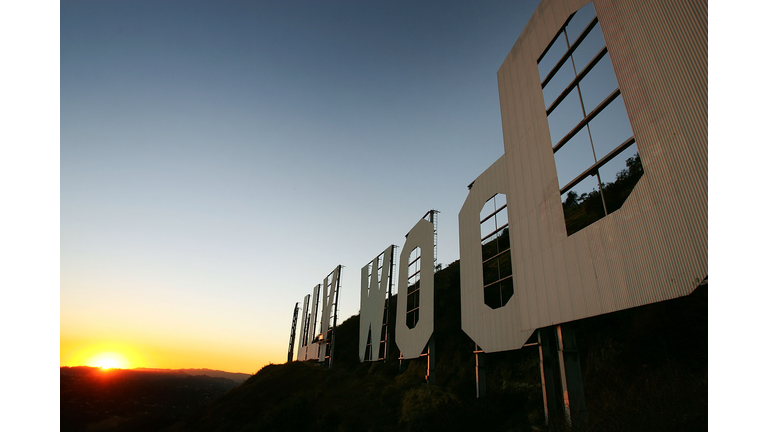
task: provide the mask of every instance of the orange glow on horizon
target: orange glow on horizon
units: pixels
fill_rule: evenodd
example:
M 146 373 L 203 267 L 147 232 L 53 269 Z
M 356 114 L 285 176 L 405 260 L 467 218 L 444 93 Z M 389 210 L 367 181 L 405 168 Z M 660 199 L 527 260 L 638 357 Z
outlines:
M 96 355 L 87 360 L 85 364 L 86 366 L 97 367 L 104 369 L 112 369 L 116 368 L 125 369 L 130 367 L 130 364 L 126 358 L 120 354 L 112 352 L 105 352 Z
M 109 369 L 116 368 L 125 369 L 139 367 L 154 367 L 154 363 L 151 358 L 142 351 L 124 343 L 106 342 L 85 344 L 71 343 L 62 339 L 60 343 L 60 366 L 85 366 L 98 367 L 104 369 Z
M 285 358 L 281 350 L 282 346 L 267 346 L 261 349 L 248 345 L 223 343 L 211 344 L 204 349 L 176 340 L 161 345 L 156 342 L 145 344 L 134 342 L 116 342 L 92 341 L 76 338 L 69 338 L 62 335 L 60 342 L 60 366 L 76 367 L 83 366 L 100 367 L 106 371 L 112 368 L 128 369 L 139 368 L 182 369 L 208 369 L 250 374 L 255 373 L 266 364 L 284 362 Z

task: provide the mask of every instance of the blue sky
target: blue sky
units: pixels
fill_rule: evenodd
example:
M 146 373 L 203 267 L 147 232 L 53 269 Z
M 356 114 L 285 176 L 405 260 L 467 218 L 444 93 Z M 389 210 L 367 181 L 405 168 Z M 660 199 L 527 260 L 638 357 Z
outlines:
M 286 350 L 292 307 L 338 264 L 345 266 L 339 305 L 341 320 L 359 312 L 359 270 L 391 243 L 402 246 L 406 232 L 430 209 L 438 209 L 438 262 L 446 264 L 458 259 L 458 212 L 467 194 L 466 186 L 504 153 L 496 73 L 538 2 L 204 2 L 80 1 L 61 3 L 61 334 L 97 339 L 131 331 L 135 341 L 176 337 L 184 332 L 193 344 L 204 345 L 218 334 L 279 354 L 273 361 L 281 361 Z

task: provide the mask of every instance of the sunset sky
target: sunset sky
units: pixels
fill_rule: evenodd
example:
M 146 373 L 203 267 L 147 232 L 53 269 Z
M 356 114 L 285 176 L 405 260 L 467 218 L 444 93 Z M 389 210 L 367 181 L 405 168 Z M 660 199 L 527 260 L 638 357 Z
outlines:
M 359 312 L 360 269 L 391 243 L 402 247 L 405 233 L 430 209 L 438 209 L 438 261 L 446 265 L 458 259 L 458 212 L 467 194 L 467 185 L 504 153 L 496 72 L 539 2 L 535 1 L 454 2 L 265 2 L 79 1 L 61 3 L 61 365 L 82 365 L 101 352 L 121 353 L 132 367 L 203 368 L 252 373 L 268 362 L 285 362 L 293 307 L 339 263 L 344 266 L 339 305 L 339 322 Z
M 284 363 L 293 307 L 339 263 L 344 267 L 339 304 L 339 322 L 359 312 L 359 269 L 390 244 L 401 246 L 409 230 L 428 209 L 439 209 L 437 261 L 446 265 L 458 259 L 458 213 L 471 182 L 504 153 L 496 73 L 539 1 L 438 2 L 92 1 L 61 2 L 60 37 L 60 251 L 60 365 L 94 364 L 107 353 L 114 353 L 126 367 L 205 368 L 252 373 L 268 362 Z M 571 162 L 573 177 L 587 166 L 565 151 L 556 155 L 559 170 Z M 609 61 L 606 75 L 590 75 L 608 91 L 616 86 Z M 609 130 L 622 123 L 603 115 Z M 562 87 L 573 78 L 555 76 Z
M 269 361 L 285 361 L 292 307 L 337 264 L 345 265 L 341 304 L 342 318 L 358 312 L 359 269 L 390 244 L 403 245 L 404 235 L 431 206 L 441 211 L 438 260 L 446 264 L 458 258 L 457 215 L 469 183 L 503 153 L 496 72 L 538 2 L 393 3 L 366 4 L 259 2 L 162 2 L 66 0 L 62 2 L 7 2 L 0 6 L 0 42 L 5 62 L 0 170 L 2 258 L 4 369 L 24 371 L 9 377 L 16 398 L 6 408 L 7 422 L 28 426 L 43 405 L 54 413 L 45 420 L 55 426 L 59 401 L 56 351 L 61 365 L 84 363 L 97 353 L 118 351 L 137 367 L 205 367 L 250 373 Z M 762 130 L 767 88 L 759 85 L 740 92 L 735 84 L 764 82 L 764 56 L 757 55 L 764 25 L 763 10 L 735 8 L 729 2 L 712 2 L 710 6 L 710 177 L 710 263 L 713 286 L 728 286 L 710 291 L 711 340 L 749 347 L 766 303 L 763 253 L 753 249 L 768 242 L 764 204 L 753 187 L 733 187 L 733 181 L 760 186 L 768 151 Z M 734 368 L 733 357 L 713 342 L 710 349 L 711 424 L 733 429 L 753 427 L 753 417 L 730 415 L 734 412 L 761 412 L 760 379 L 747 367 Z M 406 186 L 429 183 L 429 194 Z M 414 171 L 425 160 L 429 172 Z

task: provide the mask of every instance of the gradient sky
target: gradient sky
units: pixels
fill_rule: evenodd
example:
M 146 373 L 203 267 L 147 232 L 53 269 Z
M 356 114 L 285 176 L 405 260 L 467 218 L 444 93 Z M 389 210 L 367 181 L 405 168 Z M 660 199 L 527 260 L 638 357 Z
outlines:
M 504 153 L 496 72 L 538 4 L 534 1 L 498 2 L 288 2 L 70 1 L 61 3 L 61 365 L 78 365 L 102 351 L 123 353 L 131 366 L 212 368 L 252 373 L 267 362 L 284 362 L 293 307 L 339 263 L 344 267 L 339 303 L 339 322 L 359 312 L 359 270 L 390 244 L 402 246 L 406 232 L 430 209 L 439 209 L 437 261 L 446 265 L 458 259 L 458 212 L 467 194 L 467 185 Z M 586 129 L 556 155 L 562 186 L 594 162 L 579 156 L 589 144 Z M 611 136 L 609 150 L 632 134 L 622 107 L 623 123 L 604 113 L 594 123 L 592 134 Z M 607 56 L 590 76 L 595 83 L 592 106 L 617 86 Z M 565 130 L 551 130 L 558 138 L 582 118 L 574 93 L 552 115 Z M 575 53 L 580 69 L 604 44 L 599 28 Z M 548 103 L 573 77 L 574 70 L 565 67 L 543 94 Z M 608 182 L 636 148 L 609 164 Z M 576 15 L 572 34 L 577 35 L 591 18 Z M 593 177 L 574 188 L 580 195 L 597 186 Z
M 131 366 L 204 367 L 250 373 L 268 362 L 285 362 L 293 307 L 338 264 L 345 265 L 339 303 L 339 322 L 359 312 L 360 269 L 390 244 L 402 246 L 406 232 L 430 209 L 438 209 L 438 262 L 446 264 L 458 259 L 458 212 L 467 194 L 467 185 L 504 153 L 496 72 L 537 5 L 536 1 L 457 2 L 294 2 L 66 1 L 61 3 L 61 365 L 83 364 L 85 354 L 108 348 L 132 350 Z

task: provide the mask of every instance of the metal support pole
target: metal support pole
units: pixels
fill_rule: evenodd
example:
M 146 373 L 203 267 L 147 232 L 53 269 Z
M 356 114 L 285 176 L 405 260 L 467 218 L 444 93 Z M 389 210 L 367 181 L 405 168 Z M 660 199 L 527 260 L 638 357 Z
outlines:
M 435 384 L 435 368 L 436 364 L 435 355 L 435 350 L 434 335 L 429 338 L 427 353 L 427 370 L 426 381 L 430 384 Z
M 341 281 L 342 271 L 342 267 L 340 264 L 338 267 L 338 276 L 336 282 L 333 313 L 334 313 L 333 320 L 333 328 L 331 332 L 330 351 L 329 355 L 328 368 L 331 368 L 333 364 L 335 348 L 335 334 L 337 325 L 338 309 L 338 299 Z
M 562 329 L 560 325 L 555 328 L 558 351 L 558 359 L 560 375 L 565 420 L 569 427 L 572 425 L 571 412 L 567 378 L 567 373 L 565 365 L 564 352 L 562 337 Z
M 545 372 L 544 357 L 544 350 L 542 344 L 542 339 L 541 328 L 537 332 L 538 344 L 538 348 L 540 359 L 540 368 L 542 388 L 542 394 L 544 411 L 544 415 L 545 425 L 549 425 L 549 413 L 547 397 L 547 390 L 546 386 L 547 380 L 547 373 Z M 550 372 L 551 375 L 551 369 Z
M 571 325 L 564 324 L 555 327 L 558 350 L 565 419 L 567 424 L 575 430 L 586 423 L 587 414 L 579 356 L 576 347 L 575 333 Z
M 481 350 L 477 344 L 475 344 L 475 351 L 474 351 L 476 363 L 476 398 L 482 398 L 486 397 L 486 376 L 485 353 Z
M 545 424 L 549 425 L 552 423 L 552 419 L 562 415 L 562 408 L 557 397 L 558 392 L 556 379 L 554 372 L 554 368 L 557 357 L 553 355 L 556 351 L 554 344 L 552 327 L 538 329 L 541 379 L 542 383 L 542 393 L 544 408 L 545 420 Z
M 386 319 L 385 340 L 384 361 L 386 362 L 389 357 L 391 348 L 390 344 L 393 339 L 390 335 L 391 329 L 390 323 L 392 322 L 391 317 L 391 308 L 392 288 L 395 277 L 394 269 L 395 251 L 396 246 L 392 245 L 392 251 L 390 256 L 389 277 L 388 275 L 387 296 L 385 306 Z

